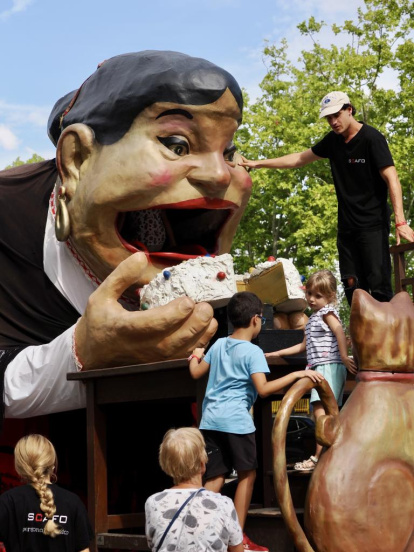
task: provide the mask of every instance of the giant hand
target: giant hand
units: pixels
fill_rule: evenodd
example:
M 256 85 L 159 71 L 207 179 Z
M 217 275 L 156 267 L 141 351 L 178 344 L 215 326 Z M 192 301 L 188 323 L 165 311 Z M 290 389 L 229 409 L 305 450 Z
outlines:
M 78 356 L 86 370 L 104 367 L 187 357 L 195 347 L 204 347 L 216 332 L 217 323 L 213 316 L 213 309 L 208 303 L 195 304 L 189 297 L 178 298 L 165 306 L 145 311 L 130 312 L 124 309 L 118 301 L 122 293 L 139 279 L 141 272 L 146 269 L 148 261 L 144 253 L 136 253 L 122 262 L 90 297 L 86 310 L 76 326 L 76 348 Z

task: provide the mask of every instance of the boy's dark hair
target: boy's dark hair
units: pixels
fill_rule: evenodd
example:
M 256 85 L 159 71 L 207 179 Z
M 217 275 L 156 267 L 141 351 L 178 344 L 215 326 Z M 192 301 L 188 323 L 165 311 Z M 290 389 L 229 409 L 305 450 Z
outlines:
M 238 292 L 233 296 L 228 304 L 227 309 L 228 317 L 235 329 L 240 328 L 247 328 L 249 325 L 252 317 L 256 315 L 261 315 L 263 311 L 263 305 L 258 296 L 250 292 Z

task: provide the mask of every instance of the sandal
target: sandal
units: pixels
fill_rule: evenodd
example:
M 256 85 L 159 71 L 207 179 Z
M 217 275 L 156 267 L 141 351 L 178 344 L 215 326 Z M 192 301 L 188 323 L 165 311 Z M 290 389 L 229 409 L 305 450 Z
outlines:
M 310 458 L 309 459 L 302 462 L 297 462 L 294 466 L 294 470 L 299 471 L 313 471 L 318 461 L 318 458 L 314 456 L 310 456 Z

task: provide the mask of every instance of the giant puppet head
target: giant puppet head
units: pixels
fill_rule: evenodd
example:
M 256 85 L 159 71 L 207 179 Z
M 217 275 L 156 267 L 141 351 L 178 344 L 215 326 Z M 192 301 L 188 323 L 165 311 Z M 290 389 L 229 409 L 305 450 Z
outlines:
M 49 136 L 57 147 L 57 165 L 60 178 L 56 190 L 57 196 L 64 187 L 68 216 L 63 239 L 68 239 L 98 279 L 103 280 L 122 261 L 136 251 L 146 252 L 147 265 L 137 283 L 138 288 L 147 283 L 164 267 L 202 254 L 221 254 L 229 251 L 234 235 L 250 194 L 251 180 L 245 169 L 237 164 L 238 155 L 232 141 L 242 117 L 242 95 L 239 86 L 229 73 L 207 61 L 175 52 L 146 51 L 117 56 L 103 62 L 79 89 L 66 95 L 55 104 L 48 122 Z

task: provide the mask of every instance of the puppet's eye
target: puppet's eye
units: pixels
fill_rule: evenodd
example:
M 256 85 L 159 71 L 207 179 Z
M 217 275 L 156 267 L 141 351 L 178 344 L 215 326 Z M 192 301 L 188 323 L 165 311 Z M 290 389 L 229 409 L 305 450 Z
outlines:
M 232 162 L 234 162 L 234 157 L 236 152 L 236 148 L 237 147 L 233 146 L 232 147 L 225 151 L 223 155 L 224 155 L 224 157 L 225 161 Z
M 170 136 L 166 137 L 157 137 L 160 142 L 171 151 L 180 157 L 189 154 L 189 146 L 186 140 L 183 139 L 176 136 Z

